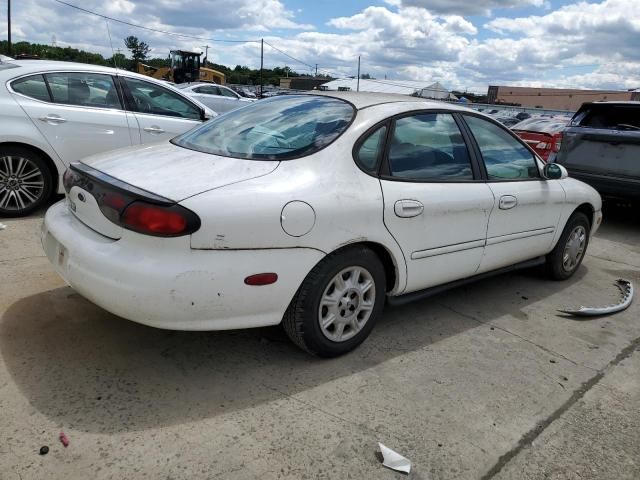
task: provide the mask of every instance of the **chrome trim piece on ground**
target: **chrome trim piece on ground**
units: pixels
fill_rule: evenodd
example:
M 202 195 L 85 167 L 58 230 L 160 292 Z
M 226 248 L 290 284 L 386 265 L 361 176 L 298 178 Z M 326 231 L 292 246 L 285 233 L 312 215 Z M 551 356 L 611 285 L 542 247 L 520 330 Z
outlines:
M 606 315 L 623 311 L 631 305 L 634 293 L 633 284 L 629 281 L 622 279 L 616 280 L 616 285 L 621 291 L 623 295 L 621 300 L 619 303 L 602 307 L 586 307 L 582 306 L 575 310 L 559 310 L 560 312 L 576 316 L 597 316 Z

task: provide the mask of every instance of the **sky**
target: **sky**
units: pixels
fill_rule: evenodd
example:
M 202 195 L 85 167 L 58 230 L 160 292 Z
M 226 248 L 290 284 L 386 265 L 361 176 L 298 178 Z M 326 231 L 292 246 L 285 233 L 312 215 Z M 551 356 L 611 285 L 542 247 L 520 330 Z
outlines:
M 354 76 L 357 70 L 357 58 L 361 57 L 361 71 L 379 79 L 437 81 L 449 89 L 486 93 L 487 85 L 508 85 L 616 89 L 640 89 L 640 0 L 573 1 L 569 0 L 193 0 L 64 0 L 70 3 L 120 20 L 157 29 L 200 37 L 204 40 L 193 39 L 152 32 L 109 21 L 110 41 L 105 20 L 50 0 L 12 0 L 13 40 L 70 46 L 111 56 L 112 49 L 124 49 L 123 38 L 134 34 L 152 46 L 152 56 L 165 57 L 171 48 L 195 49 L 208 44 L 210 61 L 231 66 L 239 64 L 255 68 L 260 66 L 260 38 L 265 40 L 264 62 L 266 67 L 287 66 L 299 72 L 310 73 L 318 63 L 318 72 L 338 76 Z M 0 14 L 0 38 L 6 38 L 6 8 Z M 214 40 L 250 40 L 246 43 L 227 43 Z

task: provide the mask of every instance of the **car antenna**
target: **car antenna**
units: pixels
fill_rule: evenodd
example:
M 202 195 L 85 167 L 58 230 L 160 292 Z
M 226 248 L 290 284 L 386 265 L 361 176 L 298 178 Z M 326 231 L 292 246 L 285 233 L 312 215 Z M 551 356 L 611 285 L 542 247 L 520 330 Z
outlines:
M 118 68 L 117 59 L 116 59 L 111 36 L 110 32 L 109 23 L 108 19 L 105 19 L 106 27 L 109 39 L 110 45 L 112 52 L 112 57 L 116 71 Z

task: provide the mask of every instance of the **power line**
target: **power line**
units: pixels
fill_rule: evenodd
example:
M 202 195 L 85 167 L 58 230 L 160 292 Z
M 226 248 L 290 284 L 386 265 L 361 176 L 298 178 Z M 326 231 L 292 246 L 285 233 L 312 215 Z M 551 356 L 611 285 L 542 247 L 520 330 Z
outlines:
M 292 56 L 286 52 L 266 41 L 264 43 L 275 50 L 287 57 L 310 68 L 314 68 L 314 65 L 305 62 Z
M 58 3 L 89 14 L 108 20 L 144 30 L 185 38 L 207 41 L 225 43 L 260 43 L 260 40 L 242 40 L 220 39 L 202 37 L 174 32 L 148 27 L 115 18 L 68 3 L 62 0 L 53 0 Z

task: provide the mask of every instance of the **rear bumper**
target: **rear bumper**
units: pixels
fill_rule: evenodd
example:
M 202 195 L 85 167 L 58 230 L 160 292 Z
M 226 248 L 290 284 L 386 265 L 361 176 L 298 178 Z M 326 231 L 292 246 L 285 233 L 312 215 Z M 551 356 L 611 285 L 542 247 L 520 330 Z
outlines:
M 109 239 L 88 228 L 71 214 L 63 202 L 58 202 L 47 211 L 42 229 L 42 244 L 47 256 L 57 272 L 66 282 L 83 296 L 111 313 L 142 324 L 173 330 L 218 330 L 255 327 L 278 324 L 293 296 L 307 274 L 325 254 L 317 250 L 304 248 L 291 249 L 237 250 L 192 250 L 189 246 L 189 237 L 162 239 L 142 236 L 129 232 L 119 240 Z M 246 286 L 243 280 L 250 274 L 275 271 L 279 277 L 275 284 L 264 286 Z

